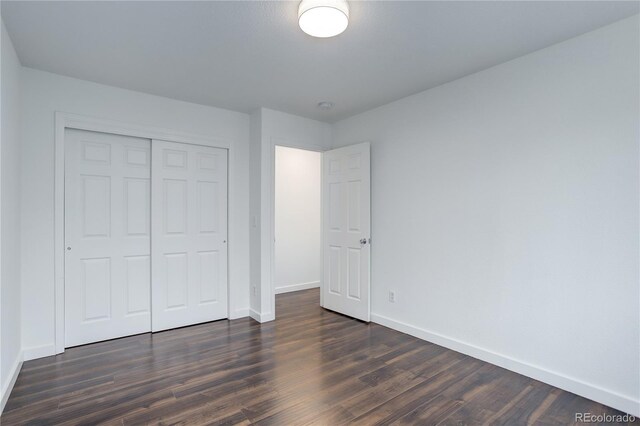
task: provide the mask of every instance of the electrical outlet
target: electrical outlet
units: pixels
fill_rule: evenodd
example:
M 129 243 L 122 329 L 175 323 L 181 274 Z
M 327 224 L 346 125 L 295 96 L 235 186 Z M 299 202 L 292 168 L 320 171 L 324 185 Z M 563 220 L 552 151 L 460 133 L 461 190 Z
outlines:
M 389 302 L 394 303 L 396 302 L 396 296 L 395 291 L 391 290 L 390 289 L 388 299 L 389 297 Z

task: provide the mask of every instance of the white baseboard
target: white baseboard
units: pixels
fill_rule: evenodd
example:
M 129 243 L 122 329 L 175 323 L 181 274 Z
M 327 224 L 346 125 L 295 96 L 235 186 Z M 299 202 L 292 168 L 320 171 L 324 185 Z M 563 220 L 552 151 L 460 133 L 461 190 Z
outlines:
M 34 347 L 27 348 L 23 348 L 23 360 L 28 361 L 34 359 L 55 355 L 56 353 L 55 347 L 54 343 L 49 345 L 45 345 Z
M 7 382 L 2 384 L 0 403 L 0 414 L 2 413 L 17 379 L 23 363 L 23 355 L 21 351 L 17 357 L 11 369 Z
M 257 321 L 258 322 L 262 323 L 271 321 L 275 320 L 275 316 L 272 312 L 266 313 L 260 313 L 252 309 L 250 309 L 250 317 Z
M 640 401 L 607 389 L 537 366 L 455 339 L 380 315 L 371 313 L 371 321 L 390 328 L 476 358 L 529 377 L 606 405 L 640 418 Z
M 312 282 L 302 283 L 283 286 L 277 287 L 275 289 L 275 294 L 279 294 L 297 291 L 314 288 L 320 287 L 320 281 L 314 281 Z
M 242 309 L 237 309 L 231 312 L 229 316 L 230 320 L 242 318 L 250 316 L 250 309 L 248 308 L 240 308 Z

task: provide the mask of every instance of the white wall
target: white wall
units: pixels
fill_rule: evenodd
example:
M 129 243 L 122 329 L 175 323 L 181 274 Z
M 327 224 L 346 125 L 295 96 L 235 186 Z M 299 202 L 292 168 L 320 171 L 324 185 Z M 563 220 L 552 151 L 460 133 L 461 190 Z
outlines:
M 54 112 L 59 111 L 207 136 L 225 138 L 233 141 L 233 153 L 230 158 L 234 189 L 230 202 L 230 233 L 229 237 L 230 263 L 229 273 L 231 305 L 230 316 L 248 315 L 249 299 L 249 216 L 249 115 L 172 100 L 60 76 L 31 69 L 23 68 L 22 137 L 22 237 L 23 343 L 26 358 L 49 355 L 54 352 L 54 254 L 53 250 L 54 214 L 53 178 L 54 174 Z
M 20 99 L 21 81 L 20 76 L 21 66 L 11 41 L 2 22 L 1 27 L 1 60 L 0 83 L 1 98 L 0 105 L 1 112 L 0 181 L 1 206 L 0 211 L 0 329 L 0 411 L 1 413 L 22 361 L 20 311 L 20 160 Z
M 252 247 L 252 251 L 251 288 L 252 297 L 251 302 L 252 316 L 259 321 L 269 321 L 275 318 L 275 302 L 273 282 L 274 276 L 274 261 L 273 242 L 275 237 L 274 228 L 274 180 L 275 146 L 279 145 L 321 151 L 329 148 L 331 144 L 331 126 L 325 123 L 277 111 L 262 108 L 252 114 L 251 157 L 251 197 Z
M 274 282 L 276 293 L 319 287 L 321 274 L 321 152 L 276 146 L 275 157 L 275 275 Z
M 261 180 L 262 148 L 262 110 L 258 109 L 251 114 L 250 119 L 250 236 L 250 307 L 252 319 L 261 320 L 262 304 L 262 288 L 261 284 L 262 266 L 261 252 L 262 248 L 261 240 L 262 226 L 260 218 L 261 216 L 261 190 L 262 184 Z
M 332 129 L 335 147 L 367 140 L 372 143 L 372 308 L 374 320 L 521 372 L 639 416 L 640 412 L 639 167 L 639 21 L 637 16 L 337 123 Z M 388 303 L 388 290 L 396 290 L 397 303 Z

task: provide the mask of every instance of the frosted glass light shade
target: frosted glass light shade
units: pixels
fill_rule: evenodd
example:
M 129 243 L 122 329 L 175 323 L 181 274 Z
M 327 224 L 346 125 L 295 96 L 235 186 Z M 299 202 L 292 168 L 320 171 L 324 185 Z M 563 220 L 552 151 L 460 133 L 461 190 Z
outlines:
M 335 36 L 343 32 L 348 27 L 349 13 L 349 8 L 346 0 L 302 0 L 299 6 L 298 15 L 300 28 L 306 33 L 315 37 L 325 38 Z

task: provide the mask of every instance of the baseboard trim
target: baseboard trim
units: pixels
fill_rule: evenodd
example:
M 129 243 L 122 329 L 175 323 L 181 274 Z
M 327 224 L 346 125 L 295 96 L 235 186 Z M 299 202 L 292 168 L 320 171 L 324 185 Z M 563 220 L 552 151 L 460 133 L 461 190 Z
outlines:
M 49 345 L 44 345 L 35 347 L 25 348 L 23 350 L 23 360 L 26 361 L 45 357 L 49 356 L 56 355 L 55 344 L 51 344 Z
M 470 344 L 399 321 L 372 312 L 371 321 L 387 327 L 476 358 L 565 390 L 614 408 L 640 418 L 640 401 L 607 389 L 537 366 Z
M 320 287 L 320 281 L 315 281 L 311 282 L 288 285 L 275 288 L 275 294 L 280 294 L 297 291 Z
M 250 309 L 250 311 L 249 316 L 258 322 L 261 323 L 272 321 L 275 319 L 275 315 L 271 312 L 267 313 L 260 313 L 252 309 Z
M 243 318 L 250 316 L 250 309 L 248 308 L 240 308 L 242 309 L 237 309 L 232 312 L 229 316 L 229 319 L 232 320 L 236 319 Z
M 6 384 L 3 384 L 0 395 L 2 396 L 0 400 L 0 416 L 3 411 L 11 393 L 19 374 L 22 367 L 23 361 L 23 354 L 24 353 L 20 352 L 13 365 L 11 370 L 11 374 Z

